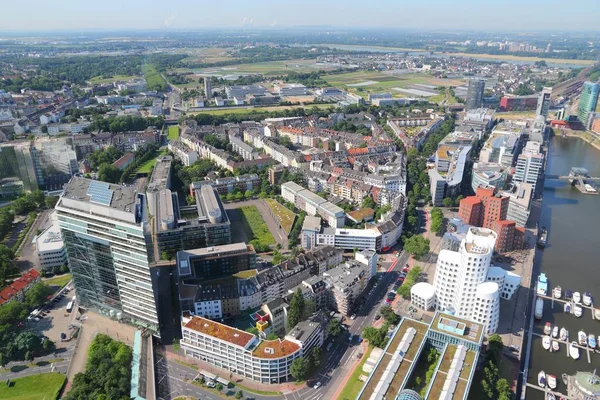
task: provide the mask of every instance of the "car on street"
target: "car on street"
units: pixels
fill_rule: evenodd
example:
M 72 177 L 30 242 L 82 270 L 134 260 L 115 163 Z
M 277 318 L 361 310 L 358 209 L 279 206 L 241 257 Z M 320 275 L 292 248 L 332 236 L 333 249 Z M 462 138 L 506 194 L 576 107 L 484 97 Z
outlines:
M 380 314 L 377 314 L 374 319 L 377 321 L 378 320 L 382 317 L 381 316 Z
M 206 385 L 207 385 L 207 387 L 211 388 L 215 388 L 216 386 L 216 384 L 212 381 L 208 381 Z
M 356 314 L 354 314 L 356 313 L 352 314 L 350 318 L 351 320 L 355 320 L 356 318 Z
M 322 384 L 320 381 L 318 382 L 314 385 L 314 389 L 317 389 L 321 387 L 322 385 Z
M 399 275 L 399 277 L 404 278 L 407 276 L 407 273 L 403 272 Z
M 409 269 L 408 267 L 404 267 L 402 270 L 403 273 L 406 273 L 410 270 Z

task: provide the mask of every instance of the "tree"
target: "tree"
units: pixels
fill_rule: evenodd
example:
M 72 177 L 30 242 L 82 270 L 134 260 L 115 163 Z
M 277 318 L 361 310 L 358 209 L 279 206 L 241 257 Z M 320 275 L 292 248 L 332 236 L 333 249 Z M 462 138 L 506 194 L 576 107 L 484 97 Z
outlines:
M 430 251 L 430 243 L 429 239 L 425 239 L 419 235 L 413 235 L 404 242 L 404 250 L 415 257 L 416 259 L 420 259 Z
M 0 352 L 0 368 L 3 368 L 8 362 L 7 358 L 6 357 L 3 353 Z
M 220 392 L 223 390 L 223 385 L 221 383 L 217 383 L 216 388 L 217 391 Z
M 399 322 L 400 318 L 393 310 L 391 307 L 386 305 L 386 306 L 381 307 L 380 312 L 386 322 L 387 322 L 391 325 L 395 325 Z
M 45 352 L 47 353 L 55 349 L 55 343 L 51 340 L 47 338 L 46 337 L 42 344 L 42 346 Z
M 454 205 L 456 207 L 460 205 L 460 201 L 465 197 L 463 195 L 459 195 L 455 198 Z
M 117 167 L 110 164 L 105 163 L 100 165 L 98 172 L 98 179 L 105 182 L 114 183 L 118 183 L 122 175 L 122 171 Z
M 315 371 L 319 369 L 322 363 L 322 362 L 324 355 L 322 348 L 318 347 L 314 347 L 311 351 L 308 358 L 309 358 L 310 369 L 311 371 Z
M 205 378 L 204 375 L 200 375 L 199 382 L 202 385 L 204 385 L 206 381 L 205 382 Z
M 511 398 L 511 388 L 509 382 L 504 378 L 500 378 L 496 383 L 496 389 L 498 397 L 498 400 L 510 400 Z
M 300 381 L 304 380 L 308 376 L 309 368 L 309 362 L 305 358 L 301 357 L 295 359 L 292 363 L 290 367 L 290 372 L 292 376 L 296 381 Z
M 253 194 L 253 192 L 249 190 L 246 190 L 244 194 L 244 196 L 247 200 L 248 199 L 252 198 Z
M 503 351 L 504 345 L 501 336 L 496 333 L 491 335 L 488 339 L 487 354 L 487 359 L 497 365 L 499 363 L 501 355 Z
M 49 196 L 45 198 L 45 206 L 50 209 L 53 209 L 55 206 L 59 198 L 56 196 Z
M 370 326 L 366 328 L 364 328 L 362 333 L 362 337 L 375 347 L 384 348 L 387 341 L 387 332 L 389 325 L 385 322 L 384 325 L 378 329 Z
M 40 306 L 46 302 L 48 298 L 52 293 L 52 289 L 48 285 L 43 282 L 37 282 L 26 292 L 25 297 L 25 303 L 30 307 L 35 308 Z
M 234 397 L 238 400 L 242 399 L 243 395 L 243 392 L 240 390 L 239 390 L 236 392 Z
M 266 340 L 275 340 L 279 339 L 278 335 L 272 332 L 271 332 L 267 335 Z
M 375 209 L 376 207 L 375 201 L 373 200 L 371 196 L 365 196 L 362 201 L 362 207 L 364 208 L 368 208 Z
M 290 329 L 296 326 L 301 319 L 304 312 L 305 305 L 304 298 L 300 289 L 298 289 L 295 293 L 290 303 L 290 307 L 288 313 L 288 326 Z
M 451 207 L 453 204 L 453 200 L 449 197 L 447 197 L 442 200 L 443 207 Z
M 329 322 L 327 331 L 328 335 L 335 337 L 339 336 L 342 332 L 342 328 L 340 323 L 337 320 L 333 319 Z
M 32 361 L 34 358 L 33 353 L 29 351 L 27 351 L 24 356 L 25 360 L 30 361 Z

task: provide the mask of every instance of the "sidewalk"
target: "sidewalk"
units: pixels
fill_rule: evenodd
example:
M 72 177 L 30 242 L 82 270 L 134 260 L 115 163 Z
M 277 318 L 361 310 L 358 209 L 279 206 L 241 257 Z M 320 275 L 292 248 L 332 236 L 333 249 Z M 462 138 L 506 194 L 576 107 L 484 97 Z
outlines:
M 362 357 L 354 360 L 351 366 L 347 371 L 346 376 L 343 377 L 343 380 L 333 396 L 333 399 L 337 399 L 347 384 L 355 370 L 362 361 L 364 357 L 368 357 L 368 346 L 367 341 L 363 341 L 360 346 L 361 347 Z
M 268 392 L 278 392 L 287 393 L 296 391 L 307 387 L 306 383 L 298 384 L 291 382 L 280 384 L 265 384 L 254 381 L 222 369 L 216 367 L 200 360 L 184 356 L 182 350 L 175 352 L 166 348 L 165 355 L 168 360 L 177 361 L 184 363 L 190 366 L 194 366 L 199 370 L 205 370 L 238 384 L 245 386 L 250 391 L 254 390 Z

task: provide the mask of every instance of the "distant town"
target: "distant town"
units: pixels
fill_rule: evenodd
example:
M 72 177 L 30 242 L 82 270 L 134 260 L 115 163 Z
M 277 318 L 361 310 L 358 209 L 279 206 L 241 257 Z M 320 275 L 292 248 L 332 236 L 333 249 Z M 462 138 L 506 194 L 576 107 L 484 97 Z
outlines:
M 311 30 L 298 42 L 283 32 L 263 32 L 250 39 L 231 33 L 101 35 L 46 37 L 0 36 L 0 375 L 1 399 L 280 399 L 293 400 L 474 399 L 600 399 L 598 328 L 597 272 L 586 281 L 575 265 L 552 266 L 550 259 L 584 250 L 566 245 L 592 211 L 600 189 L 600 70 L 598 37 L 465 34 L 428 36 L 406 33 L 405 39 L 383 39 L 374 31 L 371 43 L 361 44 L 343 32 L 327 41 Z M 563 367 L 557 358 L 565 355 L 576 364 Z

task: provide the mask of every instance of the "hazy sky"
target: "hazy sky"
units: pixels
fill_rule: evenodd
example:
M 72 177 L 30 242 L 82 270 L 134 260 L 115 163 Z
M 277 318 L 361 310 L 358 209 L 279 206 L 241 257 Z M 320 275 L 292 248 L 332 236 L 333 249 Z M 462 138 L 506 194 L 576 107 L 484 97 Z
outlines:
M 81 29 L 194 29 L 228 27 L 241 27 L 244 23 L 256 27 L 303 25 L 319 25 L 351 27 L 374 27 L 466 30 L 471 29 L 530 30 L 600 30 L 600 0 L 425 0 L 234 0 L 36 0 L 23 1 L 11 0 L 2 0 L 0 31 L 62 30 Z

